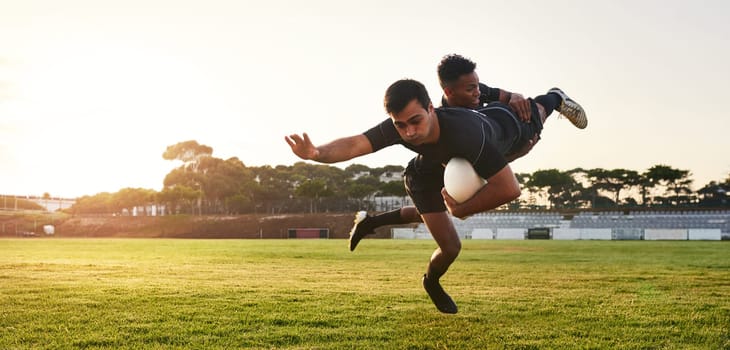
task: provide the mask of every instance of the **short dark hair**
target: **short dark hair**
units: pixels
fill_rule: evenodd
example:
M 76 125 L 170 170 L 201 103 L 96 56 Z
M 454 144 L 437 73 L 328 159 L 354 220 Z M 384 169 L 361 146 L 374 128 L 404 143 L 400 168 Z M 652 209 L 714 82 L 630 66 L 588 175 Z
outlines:
M 390 85 L 386 91 L 384 99 L 384 106 L 387 113 L 392 115 L 401 112 L 412 100 L 416 99 L 425 110 L 432 103 L 424 84 L 412 79 L 401 79 Z
M 476 63 L 467 58 L 457 54 L 450 54 L 443 57 L 438 66 L 437 70 L 440 84 L 442 88 L 458 80 L 462 75 L 473 73 L 476 67 Z

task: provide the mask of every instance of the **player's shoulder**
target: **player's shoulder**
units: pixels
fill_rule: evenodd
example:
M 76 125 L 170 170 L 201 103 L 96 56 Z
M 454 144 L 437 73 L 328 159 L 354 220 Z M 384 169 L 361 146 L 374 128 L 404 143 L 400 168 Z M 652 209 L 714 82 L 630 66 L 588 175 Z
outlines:
M 456 117 L 468 115 L 472 116 L 481 114 L 481 113 L 473 109 L 466 108 L 462 107 L 451 107 L 444 106 L 435 108 L 436 113 L 440 118 L 441 116 L 448 117 Z
M 440 123 L 446 125 L 454 124 L 463 125 L 468 125 L 473 123 L 477 123 L 479 119 L 478 117 L 483 116 L 481 113 L 471 109 L 459 107 L 440 107 L 435 109 Z

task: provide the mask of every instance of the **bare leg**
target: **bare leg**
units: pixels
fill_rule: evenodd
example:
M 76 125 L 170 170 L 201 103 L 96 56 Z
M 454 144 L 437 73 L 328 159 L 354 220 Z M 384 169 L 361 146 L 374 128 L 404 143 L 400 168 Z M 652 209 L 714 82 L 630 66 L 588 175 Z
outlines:
M 460 239 L 450 218 L 445 211 L 436 213 L 428 213 L 422 215 L 425 224 L 439 247 L 433 253 L 430 260 L 428 273 L 429 277 L 437 279 L 446 272 L 451 264 L 455 261 L 459 254 L 461 249 L 461 244 Z
M 427 273 L 423 277 L 422 283 L 425 289 L 437 309 L 443 313 L 453 314 L 458 312 L 457 306 L 453 300 L 443 289 L 440 284 L 439 279 L 448 269 L 458 256 L 461 248 L 461 242 L 450 218 L 445 212 L 440 212 L 436 213 L 430 213 L 422 215 L 424 221 L 439 247 L 433 253 L 430 260 Z
M 408 206 L 406 207 L 402 207 L 400 210 L 400 214 L 401 218 L 404 223 L 412 223 L 423 222 L 423 220 L 417 210 L 414 206 Z

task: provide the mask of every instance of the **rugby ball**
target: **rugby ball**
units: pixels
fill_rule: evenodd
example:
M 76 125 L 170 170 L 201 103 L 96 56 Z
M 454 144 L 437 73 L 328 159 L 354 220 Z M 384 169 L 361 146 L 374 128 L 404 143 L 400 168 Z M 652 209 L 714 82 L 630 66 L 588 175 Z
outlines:
M 444 186 L 448 194 L 458 202 L 462 203 L 474 196 L 487 182 L 477 174 L 470 162 L 462 158 L 452 158 L 447 164 L 444 171 Z

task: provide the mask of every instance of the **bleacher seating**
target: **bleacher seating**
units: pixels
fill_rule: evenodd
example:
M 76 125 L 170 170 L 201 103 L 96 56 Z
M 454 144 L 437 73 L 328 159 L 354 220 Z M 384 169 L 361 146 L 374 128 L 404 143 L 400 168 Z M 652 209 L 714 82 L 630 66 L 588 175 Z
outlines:
M 570 228 L 630 228 L 653 229 L 719 229 L 725 233 L 730 233 L 730 211 L 724 210 L 718 210 L 714 211 L 668 211 L 664 212 L 654 211 L 632 211 L 625 215 L 619 212 L 599 212 L 593 213 L 583 212 L 575 216 L 570 223 Z
M 552 212 L 532 212 L 518 213 L 496 212 L 489 212 L 487 213 L 481 213 L 470 217 L 464 220 L 454 219 L 454 224 L 457 228 L 457 230 L 461 229 L 470 231 L 479 228 L 490 228 L 494 229 L 505 228 L 522 228 L 527 229 L 532 228 L 555 227 L 559 227 L 563 217 L 561 214 Z
M 560 212 L 507 212 L 497 211 L 478 214 L 462 220 L 455 218 L 453 220 L 455 227 L 462 238 L 470 238 L 473 231 L 479 232 L 478 237 L 488 237 L 483 234 L 484 230 L 493 230 L 495 237 L 499 237 L 499 231 L 507 232 L 509 230 L 521 229 L 526 232 L 532 228 L 548 228 L 554 231 L 559 228 L 562 237 L 594 237 L 587 233 L 597 229 L 610 233 L 611 240 L 628 240 L 645 239 L 644 235 L 649 229 L 649 239 L 656 237 L 687 237 L 684 239 L 730 239 L 730 210 L 706 210 L 678 211 L 631 211 L 627 213 L 620 211 L 580 212 L 567 219 Z M 415 229 L 420 237 L 428 236 L 427 228 L 422 224 Z M 675 230 L 685 230 L 686 234 L 671 234 Z M 571 235 L 570 230 L 578 232 Z M 608 236 L 601 234 L 602 239 Z M 666 235 L 660 233 L 665 231 Z

